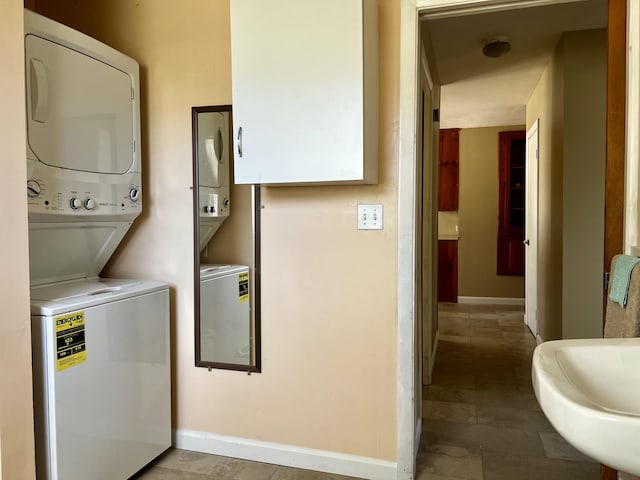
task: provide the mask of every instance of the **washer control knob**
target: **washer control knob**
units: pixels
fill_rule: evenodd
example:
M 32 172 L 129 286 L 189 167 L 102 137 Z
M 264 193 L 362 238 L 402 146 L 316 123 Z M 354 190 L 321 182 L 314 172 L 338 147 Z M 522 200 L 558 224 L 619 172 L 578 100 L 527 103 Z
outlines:
M 76 197 L 72 197 L 69 202 L 71 209 L 76 210 L 77 210 L 82 206 L 82 202 L 77 198 Z
M 84 203 L 84 205 L 85 209 L 89 210 L 93 210 L 95 206 L 95 203 L 93 199 L 89 198 L 87 198 Z
M 34 198 L 38 197 L 41 192 L 42 189 L 40 184 L 35 180 L 28 180 L 27 183 L 27 194 L 29 198 Z
M 129 198 L 134 202 L 138 201 L 140 196 L 140 191 L 136 188 L 131 188 L 129 194 Z
M 209 213 L 209 208 L 208 206 L 204 206 L 203 208 L 203 212 L 206 214 L 207 213 Z
M 223 201 L 223 204 L 225 208 L 229 208 L 230 202 L 231 201 L 227 198 L 226 197 Z

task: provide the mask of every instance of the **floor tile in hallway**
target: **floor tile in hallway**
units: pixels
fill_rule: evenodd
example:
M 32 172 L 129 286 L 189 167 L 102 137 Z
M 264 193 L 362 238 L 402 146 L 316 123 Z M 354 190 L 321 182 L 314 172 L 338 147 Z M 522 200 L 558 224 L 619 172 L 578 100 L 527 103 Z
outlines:
M 423 433 L 418 457 L 417 480 L 599 480 L 599 465 L 575 450 L 556 433 L 538 406 L 531 384 L 531 360 L 536 341 L 523 323 L 522 307 L 457 304 L 441 304 L 439 318 L 439 338 L 432 382 L 423 392 Z

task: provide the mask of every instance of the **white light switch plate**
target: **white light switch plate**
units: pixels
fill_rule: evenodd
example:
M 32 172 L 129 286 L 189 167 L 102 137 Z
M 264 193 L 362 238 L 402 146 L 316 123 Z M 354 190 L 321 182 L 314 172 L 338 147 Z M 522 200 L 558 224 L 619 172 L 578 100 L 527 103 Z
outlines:
M 383 230 L 383 208 L 382 204 L 358 204 L 358 219 L 357 226 L 358 230 Z

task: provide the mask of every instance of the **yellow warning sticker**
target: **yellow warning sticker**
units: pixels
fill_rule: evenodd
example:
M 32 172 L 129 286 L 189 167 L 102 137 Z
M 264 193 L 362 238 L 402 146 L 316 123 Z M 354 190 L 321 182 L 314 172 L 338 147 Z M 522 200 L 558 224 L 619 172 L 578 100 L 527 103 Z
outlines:
M 239 303 L 247 301 L 249 298 L 249 273 L 241 273 L 238 275 L 239 293 Z
M 85 322 L 85 311 L 79 311 L 55 317 L 56 353 L 56 370 L 61 371 L 79 364 L 86 361 Z

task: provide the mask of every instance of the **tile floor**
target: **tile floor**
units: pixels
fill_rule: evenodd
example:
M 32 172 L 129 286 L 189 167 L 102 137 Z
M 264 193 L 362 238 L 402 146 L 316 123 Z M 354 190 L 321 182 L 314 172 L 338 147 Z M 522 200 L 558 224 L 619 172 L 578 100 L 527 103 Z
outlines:
M 152 465 L 137 475 L 131 480 L 353 480 L 353 477 L 349 477 L 268 464 L 175 449 L 171 449 Z
M 523 324 L 523 310 L 517 307 L 441 304 L 439 319 L 440 335 L 432 385 L 425 387 L 423 394 L 423 432 L 418 459 L 416 480 L 599 480 L 599 466 L 577 452 L 556 433 L 539 408 L 532 389 L 530 377 L 531 357 L 536 342 Z M 345 480 L 353 477 L 348 477 L 172 449 L 134 479 L 141 480 Z
M 523 309 L 519 307 L 458 304 L 441 304 L 439 318 L 439 338 L 432 382 L 423 392 L 423 433 L 418 457 L 417 480 L 599 480 L 599 466 L 567 444 L 555 431 L 539 408 L 531 384 L 531 359 L 535 344 L 534 338 L 523 323 Z

